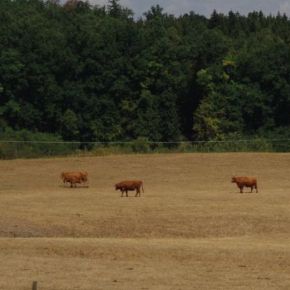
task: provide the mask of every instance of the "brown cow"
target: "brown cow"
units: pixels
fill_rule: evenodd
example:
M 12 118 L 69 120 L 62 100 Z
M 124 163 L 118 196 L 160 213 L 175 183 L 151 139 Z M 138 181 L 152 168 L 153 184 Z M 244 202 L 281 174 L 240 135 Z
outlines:
M 239 177 L 235 176 L 233 177 L 232 178 L 232 183 L 236 183 L 239 189 L 240 189 L 240 193 L 243 193 L 243 188 L 246 187 L 250 187 L 252 193 L 254 187 L 256 189 L 256 193 L 258 192 L 257 185 L 257 179 L 254 177 Z
M 61 179 L 62 179 L 64 184 L 67 182 L 71 184 L 71 187 L 76 187 L 76 186 L 77 183 L 81 184 L 83 182 L 87 182 L 88 180 L 88 173 L 86 172 L 62 172 L 61 175 Z
M 132 191 L 136 190 L 135 198 L 136 197 L 141 195 L 140 189 L 142 188 L 142 192 L 144 193 L 143 182 L 139 180 L 127 180 L 125 181 L 120 182 L 116 184 L 115 185 L 115 190 L 120 190 L 122 194 L 121 196 L 122 198 L 125 191 L 126 193 L 126 197 L 128 197 L 128 191 Z
M 88 173 L 86 172 L 79 171 L 76 171 L 72 172 L 63 172 L 61 173 L 61 177 L 64 183 L 65 183 L 68 176 L 77 176 L 81 178 L 84 182 L 87 181 Z

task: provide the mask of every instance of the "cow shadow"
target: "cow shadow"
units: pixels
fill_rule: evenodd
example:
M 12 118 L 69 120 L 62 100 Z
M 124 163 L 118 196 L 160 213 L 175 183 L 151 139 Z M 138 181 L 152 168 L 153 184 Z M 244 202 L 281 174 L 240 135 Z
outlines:
M 85 189 L 89 188 L 89 185 L 79 185 L 75 187 L 71 187 L 70 185 L 59 185 L 59 187 L 69 189 Z

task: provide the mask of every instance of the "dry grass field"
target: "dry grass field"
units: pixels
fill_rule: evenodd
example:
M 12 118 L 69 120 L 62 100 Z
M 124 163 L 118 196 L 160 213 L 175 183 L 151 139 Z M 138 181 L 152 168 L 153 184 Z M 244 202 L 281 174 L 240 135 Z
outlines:
M 72 289 L 93 290 L 163 290 L 208 289 L 290 289 L 290 154 L 233 153 L 213 154 L 170 154 L 93 157 L 0 161 L 0 290 L 31 290 L 32 280 L 38 280 L 38 290 L 68 290 Z M 128 198 L 120 198 L 120 192 L 114 191 L 114 184 L 122 179 L 143 179 L 145 192 L 140 198 L 135 198 L 133 191 Z M 59 177 L 60 173 L 69 170 L 86 170 L 89 174 L 89 187 L 68 188 L 63 185 Z M 232 175 L 249 175 L 258 177 L 259 193 L 240 193 L 236 185 L 230 182 Z

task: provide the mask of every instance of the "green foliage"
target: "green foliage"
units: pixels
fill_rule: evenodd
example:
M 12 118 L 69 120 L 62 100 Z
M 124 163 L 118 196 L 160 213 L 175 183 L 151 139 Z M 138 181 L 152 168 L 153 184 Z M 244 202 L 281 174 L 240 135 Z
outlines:
M 197 140 L 205 140 L 220 139 L 222 138 L 221 123 L 220 119 L 218 117 L 218 113 L 212 105 L 207 99 L 203 99 L 202 103 L 199 106 L 197 110 L 194 115 L 194 124 L 193 128 L 195 132 Z
M 79 133 L 78 126 L 78 119 L 76 115 L 72 110 L 68 109 L 64 112 L 62 119 L 63 129 L 63 136 L 64 136 L 70 139 L 73 139 L 77 137 Z
M 137 139 L 132 142 L 132 146 L 133 152 L 140 153 L 148 153 L 150 150 L 150 144 L 148 138 L 144 137 L 138 137 Z
M 159 4 L 150 8 L 142 19 L 134 20 L 132 10 L 122 6 L 119 0 L 109 0 L 106 6 L 94 6 L 87 1 L 69 0 L 62 5 L 56 0 L 44 1 L 40 0 L 26 1 L 0 1 L 0 127 L 11 127 L 16 132 L 23 131 L 52 133 L 64 140 L 93 141 L 130 141 L 142 136 L 154 141 L 201 140 L 224 140 L 233 135 L 265 137 L 279 128 L 290 129 L 290 24 L 286 16 L 267 16 L 255 11 L 246 16 L 230 11 L 227 16 L 213 11 L 210 19 L 191 13 L 176 17 L 166 14 Z M 270 144 L 275 151 L 275 144 Z
M 0 159 L 25 158 L 32 158 L 44 156 L 51 156 L 72 154 L 74 152 L 79 148 L 79 144 L 75 144 L 63 143 L 61 137 L 46 133 L 34 133 L 29 131 L 25 129 L 16 131 L 8 127 L 0 130 Z

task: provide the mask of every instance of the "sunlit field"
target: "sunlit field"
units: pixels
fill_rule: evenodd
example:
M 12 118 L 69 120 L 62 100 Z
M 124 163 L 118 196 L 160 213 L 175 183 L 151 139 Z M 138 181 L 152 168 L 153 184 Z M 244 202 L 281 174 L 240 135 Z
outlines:
M 290 289 L 290 154 L 241 153 L 197 154 L 167 154 L 139 155 L 0 161 L 0 289 L 10 290 L 31 289 L 33 281 L 38 281 L 38 290 L 56 290 L 73 289 L 96 290 L 119 289 L 124 290 L 167 289 Z M 114 184 L 125 179 L 140 179 L 144 181 L 144 194 L 134 198 L 135 192 L 129 192 L 129 197 L 120 197 L 120 192 L 114 190 Z M 83 170 L 89 173 L 89 184 L 72 188 L 62 183 L 59 173 L 71 170 Z M 257 176 L 259 193 L 250 193 L 247 188 L 241 195 L 236 185 L 230 182 L 233 175 Z

